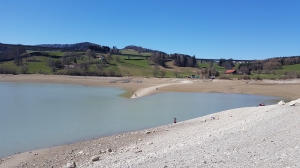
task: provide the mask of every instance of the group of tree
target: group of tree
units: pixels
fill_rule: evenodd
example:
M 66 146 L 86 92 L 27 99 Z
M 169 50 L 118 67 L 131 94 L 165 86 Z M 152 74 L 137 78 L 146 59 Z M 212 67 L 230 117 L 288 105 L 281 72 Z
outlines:
M 106 46 L 96 45 L 91 45 L 87 48 L 93 51 L 105 53 L 111 52 L 109 51 L 111 50 L 110 47 Z
M 25 47 L 21 45 L 16 45 L 12 46 L 0 46 L 0 61 L 11 60 L 18 59 L 18 62 L 20 62 L 19 60 L 21 59 L 21 55 L 25 53 L 26 53 Z
M 52 48 L 67 49 L 86 50 L 90 47 L 88 46 L 96 45 L 98 45 L 93 43 L 87 42 L 81 42 L 83 43 L 67 44 L 44 44 L 37 45 L 35 46 L 45 47 Z
M 300 56 L 294 56 L 292 57 L 282 57 L 272 58 L 264 60 L 257 60 L 245 63 L 243 63 L 239 64 L 238 69 L 241 73 L 250 75 L 251 71 L 259 71 L 257 72 L 264 71 L 270 71 L 277 70 L 281 69 L 283 65 L 287 65 L 300 64 Z
M 120 50 L 115 46 L 113 46 L 113 47 L 110 51 L 111 54 L 120 54 Z
M 210 61 L 208 67 L 204 68 L 203 67 L 200 72 L 199 68 L 197 72 L 198 76 L 201 72 L 202 75 L 203 76 L 207 78 L 211 77 L 212 76 L 219 76 L 220 74 L 215 68 L 213 65 L 213 63 L 214 62 Z
M 162 51 L 154 50 L 150 49 L 141 47 L 141 46 L 130 45 L 123 48 L 126 49 L 131 49 L 136 51 L 140 53 L 148 52 L 151 53 L 157 53 L 158 51 L 158 53 Z
M 225 68 L 226 69 L 231 69 L 235 66 L 234 62 L 232 58 L 228 59 L 228 60 L 221 58 L 218 63 L 218 65 Z
M 183 67 L 196 67 L 197 65 L 197 58 L 196 60 L 195 56 L 191 56 L 182 54 L 174 53 L 175 54 L 170 54 L 169 57 L 170 58 L 174 60 L 173 64 L 176 66 Z
M 153 69 L 153 76 L 155 77 L 159 77 L 163 78 L 166 74 L 166 73 L 165 69 L 160 68 L 157 64 L 156 64 Z
M 166 62 L 168 58 L 168 54 L 167 54 L 163 52 L 153 52 L 152 54 L 151 52 L 150 60 L 156 64 L 161 66 L 166 67 L 165 61 Z

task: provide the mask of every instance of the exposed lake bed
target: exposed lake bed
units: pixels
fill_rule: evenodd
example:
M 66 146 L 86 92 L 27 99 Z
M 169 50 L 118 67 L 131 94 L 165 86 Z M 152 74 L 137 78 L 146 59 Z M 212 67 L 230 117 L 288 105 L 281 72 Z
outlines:
M 177 93 L 165 93 L 163 94 L 158 94 L 151 96 L 145 97 L 138 99 L 128 99 L 120 98 L 127 101 L 131 101 L 135 103 L 136 104 L 140 104 L 136 102 L 139 101 L 143 102 L 142 101 L 153 98 L 153 100 L 145 101 L 147 103 L 146 106 L 152 105 L 148 103 L 150 102 L 154 102 L 157 100 L 156 104 L 160 103 L 161 104 L 167 104 L 169 100 L 173 100 L 169 102 L 175 102 L 168 105 L 171 106 L 171 105 L 175 106 L 172 104 L 178 104 L 180 103 L 176 102 L 176 98 L 177 96 L 172 95 L 175 94 L 179 94 Z M 189 97 L 186 103 L 183 98 L 186 96 L 180 95 L 179 96 L 178 100 L 184 102 L 183 104 L 188 104 L 189 106 L 182 109 L 179 108 L 183 106 L 176 107 L 180 110 L 178 111 L 184 111 L 185 113 L 184 112 L 185 116 L 187 112 L 201 111 L 201 107 L 204 105 L 199 104 L 200 101 L 196 101 L 200 99 L 198 98 L 194 98 L 198 96 L 194 96 L 198 94 L 184 93 L 178 93 L 181 94 L 188 94 L 193 95 L 190 97 L 194 97 L 193 99 Z M 239 88 L 232 83 L 228 83 L 234 88 L 227 92 L 226 96 L 227 97 L 217 96 L 219 98 L 214 98 L 214 104 L 212 105 L 205 105 L 205 106 L 209 106 L 213 108 L 215 108 L 215 106 L 217 106 L 215 102 L 224 101 L 226 101 L 231 102 L 227 104 L 233 103 L 240 104 L 239 102 L 229 97 L 236 94 L 233 94 L 234 92 L 239 89 Z M 162 124 L 162 125 L 167 124 L 172 122 L 173 117 L 175 117 L 174 114 L 170 114 L 170 116 L 166 116 L 160 117 L 162 116 L 156 116 L 159 118 L 163 118 L 167 120 L 167 122 Z M 107 148 L 104 144 L 100 147 L 94 149 L 101 150 L 106 150 L 111 144 L 113 147 L 112 141 L 111 142 L 107 141 Z M 121 134 L 121 135 L 112 136 L 111 138 L 107 137 L 105 138 L 100 138 L 101 140 L 100 139 L 101 143 L 103 139 L 108 139 L 112 140 L 115 136 L 116 139 L 120 138 L 120 136 L 124 135 L 125 137 L 125 134 Z M 35 154 L 25 152 L 25 156 L 27 154 L 26 153 L 30 156 L 29 158 L 34 159 L 34 157 L 33 156 L 37 157 L 42 157 L 42 153 L 38 152 L 39 156 L 34 155 L 32 156 L 31 155 L 31 154 Z M 12 157 L 16 159 L 13 159 L 16 164 L 14 165 L 18 165 L 17 160 L 18 156 L 22 156 L 23 160 L 24 158 L 24 154 L 20 154 Z M 168 86 L 169 87 L 164 87 L 159 89 L 160 92 L 169 91 L 168 89 L 173 88 Z M 61 155 L 63 155 L 60 151 L 59 153 L 58 148 L 64 149 L 68 148 L 67 146 L 65 147 L 60 147 L 54 148 L 57 154 L 61 153 Z M 181 121 L 187 119 L 183 119 L 184 117 L 179 114 L 175 114 L 177 118 Z M 187 85 L 189 85 L 189 88 L 197 87 L 193 85 L 195 84 L 186 84 L 186 85 L 180 85 L 183 89 Z M 143 118 L 147 119 L 152 120 L 152 118 L 148 116 L 143 116 L 140 123 L 144 123 Z M 86 142 L 78 143 L 77 144 L 80 144 L 85 143 L 85 145 L 91 145 L 94 143 L 87 141 Z M 292 84 L 290 88 L 286 88 L 288 89 L 281 91 L 282 92 L 289 92 L 289 89 L 290 89 L 296 85 Z M 95 154 L 96 150 L 95 152 L 87 152 L 90 154 L 86 154 L 87 156 L 83 158 L 85 158 Z M 153 111 L 158 111 L 157 115 L 160 114 L 166 115 L 165 114 L 158 110 L 153 110 L 149 113 L 153 113 Z M 194 107 L 197 107 L 197 110 L 193 110 L 191 104 L 198 104 Z M 137 109 L 136 111 L 145 111 L 143 107 L 146 105 L 142 105 L 141 109 Z M 271 86 L 265 85 L 260 86 L 264 89 L 265 89 Z M 256 102 L 252 104 L 246 106 L 256 106 L 258 102 Z M 159 132 L 158 130 L 156 133 L 152 133 L 152 129 L 151 131 L 151 136 L 155 136 L 155 134 Z M 227 87 L 227 81 L 225 81 L 225 85 L 223 82 L 223 87 Z M 135 133 L 132 135 L 136 136 L 140 136 L 140 134 L 139 133 Z M 9 163 L 11 159 L 6 160 L 8 161 L 2 163 L 2 164 Z M 158 99 L 158 97 L 164 97 L 162 96 L 167 96 L 163 98 L 163 100 Z M 198 117 L 193 115 L 195 115 L 196 114 L 191 114 L 192 118 Z M 174 92 L 175 91 L 182 91 L 177 89 L 179 89 L 180 88 L 175 88 Z M 205 95 L 206 99 L 209 100 L 209 96 Z M 137 140 L 140 138 L 136 139 L 134 138 L 134 140 L 132 138 L 132 142 Z M 64 166 L 67 163 L 63 163 L 62 159 L 61 162 Z M 218 88 L 213 89 L 217 92 L 218 92 Z M 272 84 L 271 87 L 278 86 L 273 84 Z M 71 145 L 73 149 L 76 144 Z M 84 161 L 84 160 L 78 158 L 74 160 L 79 160 L 77 159 Z M 126 139 L 125 141 L 126 137 L 123 144 L 127 143 Z M 209 84 L 212 85 L 219 86 L 212 83 Z M 235 107 L 228 107 L 229 109 L 233 108 L 237 108 Z M 270 104 L 274 104 L 274 102 L 269 102 Z M 144 134 L 142 131 L 141 136 L 143 136 Z M 259 102 L 262 101 L 266 101 L 264 100 L 259 100 Z M 165 110 L 161 110 L 164 111 L 168 111 L 166 108 Z M 202 87 L 205 89 L 206 85 Z M 148 126 L 144 127 L 145 128 L 149 128 Z M 268 101 L 264 102 L 268 104 Z M 210 117 L 206 117 L 207 120 Z M 57 157 L 61 157 L 58 154 Z M 175 85 L 173 86 L 178 87 L 179 85 L 175 86 Z M 135 113 L 134 115 L 138 114 L 139 113 Z M 123 91 L 120 88 L 121 92 Z M 243 94 L 238 94 L 241 95 L 245 95 Z M 287 96 L 282 96 L 285 97 L 289 97 Z M 182 123 L 186 123 L 184 122 L 179 122 Z M 173 124 L 170 125 L 173 127 Z M 38 150 L 41 151 L 45 151 L 43 150 Z M 208 95 L 212 95 L 214 94 L 210 94 Z M 132 110 L 130 111 L 134 111 L 136 110 Z M 134 121 L 138 121 L 140 120 L 136 120 Z M 151 126 L 149 127 L 153 127 L 155 126 Z M 65 153 L 64 156 L 66 156 L 66 154 Z M 26 161 L 22 162 L 25 163 Z M 202 83 L 200 84 L 199 82 L 200 86 Z M 282 86 L 279 84 L 278 84 L 278 85 Z M 128 104 L 128 103 L 129 102 L 125 103 Z M 142 129 L 144 129 L 143 128 L 139 128 Z M 239 82 L 241 81 L 236 81 Z M 220 82 L 219 85 L 220 87 Z M 207 110 L 202 110 L 205 111 Z M 219 111 L 214 111 L 217 112 Z M 203 114 L 206 115 L 208 114 Z M 199 115 L 202 116 L 204 115 Z M 49 156 L 51 155 L 46 155 Z M 65 157 L 63 158 L 66 159 Z M 79 157 L 82 158 L 84 157 Z

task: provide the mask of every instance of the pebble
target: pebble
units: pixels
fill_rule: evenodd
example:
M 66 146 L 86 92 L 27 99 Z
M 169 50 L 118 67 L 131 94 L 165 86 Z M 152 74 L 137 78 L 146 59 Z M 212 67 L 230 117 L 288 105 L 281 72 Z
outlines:
M 76 163 L 74 162 L 68 162 L 67 164 L 67 168 L 76 168 Z
M 97 156 L 92 156 L 91 158 L 91 162 L 99 161 L 100 157 L 99 155 L 95 155 Z

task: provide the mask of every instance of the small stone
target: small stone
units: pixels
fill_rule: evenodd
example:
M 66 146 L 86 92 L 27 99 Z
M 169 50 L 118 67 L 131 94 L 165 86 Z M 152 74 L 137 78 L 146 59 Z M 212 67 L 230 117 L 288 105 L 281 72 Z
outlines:
M 91 159 L 92 162 L 99 161 L 100 157 L 99 155 L 94 155 L 96 156 L 92 156 Z
M 68 162 L 67 164 L 67 168 L 76 168 L 76 163 L 74 162 Z
M 146 131 L 146 134 L 150 134 L 150 131 Z
M 137 153 L 142 152 L 142 150 L 139 150 L 134 153 Z

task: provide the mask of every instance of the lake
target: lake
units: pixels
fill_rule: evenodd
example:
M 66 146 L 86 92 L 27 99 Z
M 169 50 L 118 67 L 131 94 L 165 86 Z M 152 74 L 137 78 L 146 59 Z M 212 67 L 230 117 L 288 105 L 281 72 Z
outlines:
M 212 93 L 163 93 L 136 99 L 130 99 L 117 96 L 125 92 L 121 88 L 101 87 L 93 87 L 80 85 L 60 84 L 11 83 L 0 83 L 0 103 L 1 107 L 0 112 L 0 158 L 20 152 L 49 147 L 85 140 L 108 135 L 154 127 L 169 124 L 173 122 L 173 118 L 176 117 L 178 122 L 233 108 L 255 106 L 262 102 L 266 104 L 273 104 L 281 99 L 277 97 L 238 94 Z

